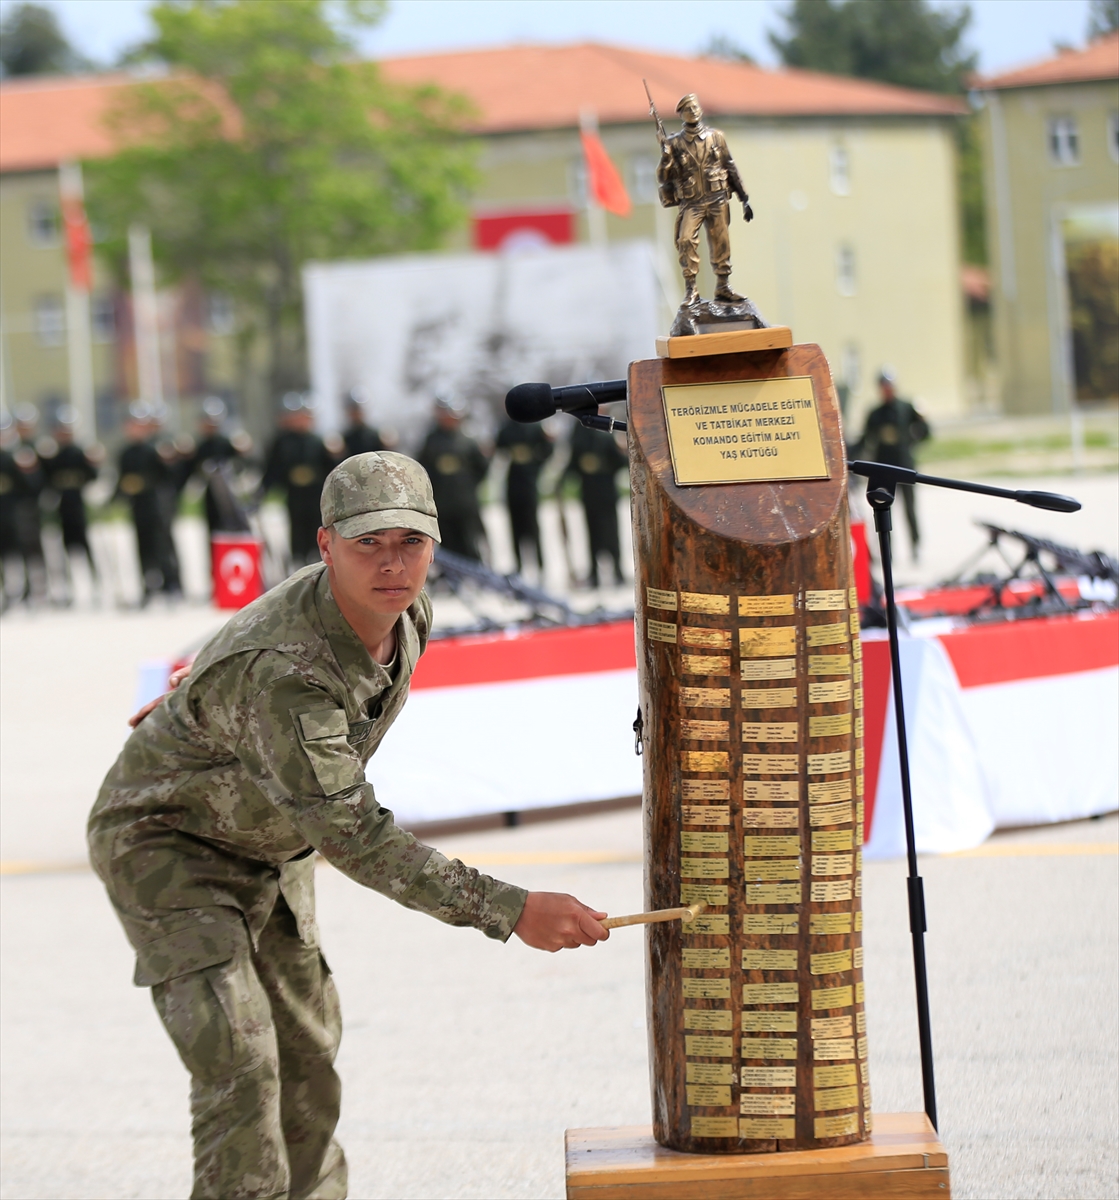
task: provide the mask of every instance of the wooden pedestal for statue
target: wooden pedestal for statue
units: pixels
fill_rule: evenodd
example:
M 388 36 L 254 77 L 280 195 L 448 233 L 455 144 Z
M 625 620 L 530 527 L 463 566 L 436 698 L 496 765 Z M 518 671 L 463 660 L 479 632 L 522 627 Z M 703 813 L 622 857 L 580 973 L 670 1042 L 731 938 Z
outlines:
M 672 1151 L 657 1144 L 648 1127 L 570 1130 L 566 1139 L 566 1193 L 569 1200 L 799 1200 L 862 1200 L 868 1198 L 950 1197 L 947 1155 L 923 1113 L 878 1115 L 872 1136 L 865 1142 L 852 1146 L 768 1155 L 698 1155 Z

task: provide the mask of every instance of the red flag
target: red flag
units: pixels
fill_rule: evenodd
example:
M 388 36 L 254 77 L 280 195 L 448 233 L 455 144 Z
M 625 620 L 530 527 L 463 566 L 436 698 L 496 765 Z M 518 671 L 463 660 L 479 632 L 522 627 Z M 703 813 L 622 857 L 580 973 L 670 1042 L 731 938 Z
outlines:
M 587 169 L 589 191 L 597 204 L 604 210 L 626 218 L 631 212 L 631 202 L 621 177 L 597 133 L 585 128 L 580 131 Z
M 64 197 L 61 205 L 71 285 L 77 290 L 90 291 L 92 287 L 92 238 L 81 198 L 74 196 Z

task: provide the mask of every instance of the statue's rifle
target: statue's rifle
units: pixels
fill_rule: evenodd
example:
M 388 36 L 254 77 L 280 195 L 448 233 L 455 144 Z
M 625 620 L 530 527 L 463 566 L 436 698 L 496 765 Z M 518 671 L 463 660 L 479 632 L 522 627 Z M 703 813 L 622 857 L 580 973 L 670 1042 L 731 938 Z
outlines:
M 642 79 L 649 100 L 650 114 L 653 118 L 656 125 L 658 141 L 663 148 L 667 140 L 667 135 L 661 119 L 658 113 L 646 80 Z

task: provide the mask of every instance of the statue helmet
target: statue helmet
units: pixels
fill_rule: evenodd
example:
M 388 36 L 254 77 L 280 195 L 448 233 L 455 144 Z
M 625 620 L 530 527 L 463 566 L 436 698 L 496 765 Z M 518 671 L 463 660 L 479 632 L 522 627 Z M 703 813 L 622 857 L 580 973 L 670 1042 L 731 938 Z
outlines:
M 689 103 L 694 103 L 697 107 L 701 107 L 698 97 L 695 93 L 688 93 L 680 99 L 676 107 L 676 112 L 680 114 Z

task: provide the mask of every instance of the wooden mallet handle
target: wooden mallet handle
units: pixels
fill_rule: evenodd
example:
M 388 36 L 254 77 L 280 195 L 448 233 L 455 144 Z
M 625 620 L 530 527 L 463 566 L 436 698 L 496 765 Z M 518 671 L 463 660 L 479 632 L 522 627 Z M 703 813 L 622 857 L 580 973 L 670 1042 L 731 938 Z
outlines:
M 604 928 L 610 929 L 618 927 L 680 920 L 687 924 L 696 918 L 705 908 L 704 902 L 698 902 L 690 906 L 615 917 L 608 917 L 601 921 Z

